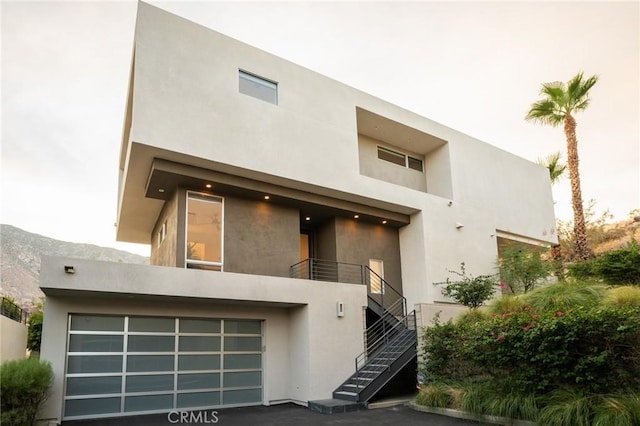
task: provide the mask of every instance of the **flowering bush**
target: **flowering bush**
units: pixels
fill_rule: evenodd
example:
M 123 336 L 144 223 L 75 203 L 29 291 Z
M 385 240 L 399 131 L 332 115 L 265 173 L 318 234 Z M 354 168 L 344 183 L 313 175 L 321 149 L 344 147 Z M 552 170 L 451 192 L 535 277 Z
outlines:
M 537 310 L 529 305 L 521 305 L 513 311 L 486 313 L 480 310 L 477 315 L 463 317 L 455 322 L 437 323 L 424 330 L 423 338 L 421 371 L 432 381 L 445 383 L 462 382 L 489 382 L 506 391 L 542 395 L 555 389 L 574 389 L 586 393 L 612 393 L 621 389 L 640 389 L 640 306 L 608 306 L 600 304 L 593 306 L 569 306 L 565 309 Z

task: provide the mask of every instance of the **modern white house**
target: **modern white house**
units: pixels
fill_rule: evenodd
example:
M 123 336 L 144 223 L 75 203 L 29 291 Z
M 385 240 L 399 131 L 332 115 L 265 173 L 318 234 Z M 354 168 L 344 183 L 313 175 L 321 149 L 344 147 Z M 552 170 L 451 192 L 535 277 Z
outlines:
M 435 311 L 453 312 L 459 307 L 443 296 L 436 285 L 463 261 L 472 274 L 494 273 L 500 239 L 543 245 L 557 244 L 550 180 L 547 169 L 346 85 L 147 4 L 139 3 L 120 160 L 117 240 L 151 245 L 151 267 L 61 258 L 43 258 L 40 285 L 46 296 L 41 357 L 54 365 L 55 384 L 41 417 L 55 421 L 289 402 L 316 407 L 313 401 L 335 399 L 365 404 L 399 372 L 415 364 L 417 327 L 428 324 Z

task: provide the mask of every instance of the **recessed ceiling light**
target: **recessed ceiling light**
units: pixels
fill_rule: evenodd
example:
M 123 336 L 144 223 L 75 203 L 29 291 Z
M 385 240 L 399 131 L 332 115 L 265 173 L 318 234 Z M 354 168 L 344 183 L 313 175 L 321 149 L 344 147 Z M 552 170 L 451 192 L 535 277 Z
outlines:
M 165 189 L 163 188 L 158 188 L 158 192 L 160 193 L 164 193 L 165 191 Z
M 356 213 L 354 216 L 355 219 L 358 219 L 359 217 L 358 213 L 357 215 Z
M 269 195 L 265 195 L 264 198 L 265 200 L 269 200 L 270 198 L 270 196 Z
M 212 184 L 208 183 L 210 184 L 206 184 L 205 187 L 209 189 L 212 188 Z
M 306 221 L 310 221 L 311 219 L 312 218 L 308 216 L 306 217 L 305 218 Z
M 387 224 L 387 220 L 383 220 L 382 223 L 383 224 Z

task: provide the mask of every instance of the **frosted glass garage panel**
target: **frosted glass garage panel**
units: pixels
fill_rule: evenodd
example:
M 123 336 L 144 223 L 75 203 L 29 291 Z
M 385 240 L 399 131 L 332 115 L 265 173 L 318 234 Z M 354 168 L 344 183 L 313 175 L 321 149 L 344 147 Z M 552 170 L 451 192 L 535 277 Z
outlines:
M 262 338 L 258 336 L 256 337 L 225 336 L 224 341 L 224 347 L 225 351 L 250 352 L 260 351 L 262 346 Z
M 120 393 L 122 382 L 122 378 L 119 374 L 118 376 L 81 377 L 71 377 L 67 378 L 67 384 L 66 389 L 67 395 L 86 395 Z
M 77 315 L 73 315 L 71 318 L 70 330 L 87 331 L 124 331 L 124 317 L 110 316 Z
M 261 369 L 261 354 L 225 354 L 224 359 L 224 369 Z
M 121 397 L 110 397 L 108 398 L 97 398 L 83 399 L 67 400 L 65 403 L 65 411 L 64 413 L 65 417 L 104 414 L 116 413 L 120 412 L 121 404 Z
M 221 347 L 220 336 L 179 336 L 179 351 L 193 352 L 204 351 L 215 352 L 220 351 Z
M 220 391 L 214 391 L 212 392 L 205 392 L 185 393 L 181 393 L 177 395 L 177 408 L 199 407 L 214 406 L 220 405 Z
M 160 395 L 154 395 L 132 396 L 125 397 L 125 412 L 146 411 L 169 409 L 173 408 L 173 394 L 162 394 Z
M 174 355 L 127 355 L 127 372 L 140 372 L 163 371 L 174 371 Z
M 175 318 L 137 317 L 130 317 L 128 330 L 131 332 L 175 332 Z
M 207 389 L 218 388 L 220 387 L 220 373 L 196 373 L 194 374 L 179 374 L 178 377 L 177 389 L 180 390 Z
M 67 374 L 88 373 L 107 373 L 122 372 L 123 363 L 123 359 L 122 355 L 69 355 L 68 359 L 67 370 Z
M 232 334 L 261 334 L 262 330 L 261 321 L 257 320 L 224 320 L 224 332 Z
M 175 352 L 175 337 L 173 336 L 140 335 L 128 335 L 128 344 L 127 348 L 128 352 Z
M 166 374 L 164 375 L 146 375 L 134 376 L 130 375 L 126 377 L 126 392 L 145 392 L 168 391 L 172 391 L 174 382 L 174 374 Z
M 122 352 L 123 348 L 123 335 L 99 335 L 77 334 L 72 334 L 69 338 L 69 352 Z
M 178 369 L 182 371 L 197 370 L 216 370 L 220 368 L 220 355 L 179 355 L 178 360 Z
M 179 329 L 180 333 L 220 333 L 221 329 L 221 320 L 201 319 L 185 319 L 181 318 L 179 321 Z
M 257 403 L 262 401 L 262 389 L 249 389 L 247 390 L 237 390 L 223 391 L 223 405 Z
M 224 372 L 224 381 L 223 385 L 225 388 L 232 387 L 256 387 L 261 386 L 262 375 L 260 371 L 253 371 L 249 372 Z

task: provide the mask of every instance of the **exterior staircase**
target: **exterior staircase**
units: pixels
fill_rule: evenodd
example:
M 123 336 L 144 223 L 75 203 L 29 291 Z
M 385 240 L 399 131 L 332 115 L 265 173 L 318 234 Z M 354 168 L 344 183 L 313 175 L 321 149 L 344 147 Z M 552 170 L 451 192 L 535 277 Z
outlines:
M 384 329 L 384 332 L 370 342 L 362 353 L 355 359 L 355 372 L 333 392 L 333 398 L 360 403 L 368 401 L 405 366 L 417 357 L 417 337 L 415 317 L 415 311 L 401 318 L 383 316 L 377 322 L 367 329 L 367 333 L 372 334 L 370 329 Z
M 364 331 L 365 350 L 355 358 L 355 372 L 333 392 L 333 399 L 314 401 L 309 401 L 309 409 L 327 414 L 352 411 L 366 408 L 369 400 L 373 397 L 410 362 L 417 358 L 417 335 L 415 311 L 407 312 L 406 299 L 366 265 L 353 265 L 308 259 L 306 264 L 299 264 L 292 266 L 291 275 L 303 278 L 343 282 L 351 282 L 368 285 L 368 308 L 372 318 L 377 318 Z M 348 277 L 348 280 L 337 280 L 341 277 Z M 335 268 L 330 264 L 335 263 Z

